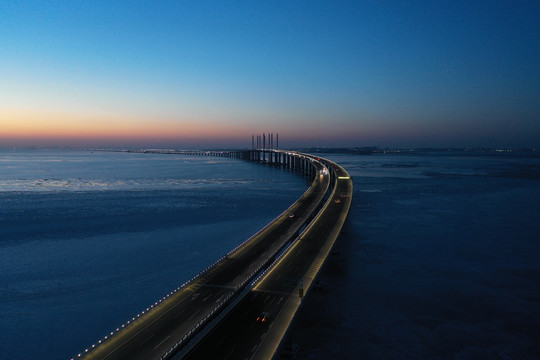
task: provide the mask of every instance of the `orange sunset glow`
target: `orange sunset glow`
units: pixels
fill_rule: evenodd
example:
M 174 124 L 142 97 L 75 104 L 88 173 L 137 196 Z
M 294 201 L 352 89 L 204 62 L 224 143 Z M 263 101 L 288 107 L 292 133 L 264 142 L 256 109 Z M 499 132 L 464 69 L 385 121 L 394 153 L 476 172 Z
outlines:
M 252 133 L 278 132 L 282 146 L 343 147 L 369 146 L 392 147 L 509 147 L 538 148 L 540 139 L 538 53 L 533 35 L 538 33 L 537 9 L 532 5 L 509 3 L 490 14 L 462 4 L 435 7 L 431 16 L 421 17 L 423 13 L 393 1 L 383 6 L 353 2 L 337 5 L 332 2 L 299 5 L 249 4 L 222 15 L 222 6 L 212 9 L 202 4 L 149 5 L 137 4 L 114 5 L 101 3 L 31 5 L 15 2 L 0 8 L 3 14 L 0 95 L 0 147 L 69 146 L 139 147 L 144 146 L 187 146 L 195 148 L 250 147 Z
M 100 138 L 107 139 L 178 139 L 229 138 L 249 135 L 247 131 L 238 126 L 201 119 L 178 120 L 174 121 L 163 119 L 149 119 L 117 116 L 91 115 L 45 112 L 15 111 L 5 111 L 0 116 L 2 120 L 2 126 L 0 130 L 0 136 L 5 139 L 13 138 L 40 139 L 54 138 L 89 139 L 96 139 Z

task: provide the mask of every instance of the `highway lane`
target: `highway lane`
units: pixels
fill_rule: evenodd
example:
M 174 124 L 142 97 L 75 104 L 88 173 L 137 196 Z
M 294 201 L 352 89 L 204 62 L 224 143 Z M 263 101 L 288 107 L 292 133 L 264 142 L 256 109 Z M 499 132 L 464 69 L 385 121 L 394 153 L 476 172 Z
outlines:
M 184 359 L 271 359 L 301 302 L 299 295 L 300 287 L 307 291 L 331 249 L 343 225 L 352 200 L 352 182 L 346 171 L 338 165 L 329 162 L 336 175 L 334 191 L 318 217 L 300 238 L 265 276 L 213 331 L 188 354 Z M 268 321 L 261 323 L 255 319 L 264 312 L 269 314 Z
M 122 329 L 91 351 L 74 358 L 95 359 L 158 359 L 188 333 L 215 311 L 216 307 L 233 294 L 237 288 L 243 285 L 265 265 L 271 261 L 274 255 L 294 237 L 319 206 L 328 188 L 330 180 L 328 175 L 315 176 L 311 187 L 299 200 L 273 222 L 237 249 L 230 253 L 188 285 L 163 300 L 153 308 L 149 308 L 140 319 L 135 318 Z M 318 172 L 324 170 L 323 164 L 314 162 Z

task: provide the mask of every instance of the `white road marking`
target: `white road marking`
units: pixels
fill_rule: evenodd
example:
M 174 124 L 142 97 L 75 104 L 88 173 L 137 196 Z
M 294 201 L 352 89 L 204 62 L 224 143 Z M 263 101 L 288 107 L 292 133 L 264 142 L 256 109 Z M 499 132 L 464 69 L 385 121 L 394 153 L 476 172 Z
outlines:
M 170 336 L 168 336 L 163 340 L 159 343 L 159 344 L 154 347 L 154 349 L 158 348 L 161 344 L 167 340 Z
M 191 315 L 188 319 L 189 320 L 191 320 L 194 316 L 200 312 L 200 310 L 197 311 Z
M 185 309 L 181 311 L 174 317 L 176 319 L 177 318 L 186 311 L 185 310 Z
M 145 340 L 141 343 L 140 342 L 139 347 L 143 346 L 143 345 L 151 339 L 154 335 L 153 333 L 152 335 L 151 335 Z
M 225 358 L 223 359 L 225 360 L 229 358 L 235 350 L 236 350 L 237 346 L 234 346 L 229 352 Z

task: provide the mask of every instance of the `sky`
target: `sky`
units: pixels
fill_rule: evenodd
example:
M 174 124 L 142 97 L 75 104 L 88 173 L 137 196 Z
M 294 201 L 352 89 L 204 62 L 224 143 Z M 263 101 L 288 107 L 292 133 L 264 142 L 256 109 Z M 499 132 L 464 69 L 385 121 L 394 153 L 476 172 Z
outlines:
M 540 1 L 505 1 L 401 1 L 395 0 L 333 1 L 4 1 L 0 2 L 0 148 L 26 146 L 224 148 L 250 148 L 252 134 L 279 133 L 280 147 L 320 146 L 337 147 L 373 146 L 388 147 L 509 147 L 540 148 Z

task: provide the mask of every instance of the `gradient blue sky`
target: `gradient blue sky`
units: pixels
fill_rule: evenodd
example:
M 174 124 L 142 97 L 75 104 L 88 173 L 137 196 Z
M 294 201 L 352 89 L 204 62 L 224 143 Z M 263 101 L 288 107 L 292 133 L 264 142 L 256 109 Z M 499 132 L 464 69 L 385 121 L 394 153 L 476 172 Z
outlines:
M 53 145 L 107 146 L 250 147 L 252 133 L 279 132 L 281 146 L 479 147 L 540 147 L 540 2 L 532 1 L 285 1 L 8 1 L 0 2 L 0 146 Z

